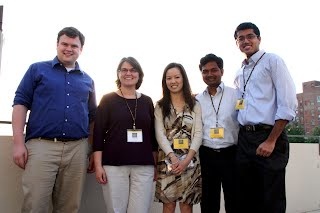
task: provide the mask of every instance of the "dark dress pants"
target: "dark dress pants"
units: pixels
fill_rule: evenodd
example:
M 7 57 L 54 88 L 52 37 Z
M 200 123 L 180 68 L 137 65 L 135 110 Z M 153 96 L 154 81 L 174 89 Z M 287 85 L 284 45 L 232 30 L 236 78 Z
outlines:
M 218 150 L 215 150 L 201 145 L 199 152 L 201 168 L 202 180 L 202 200 L 200 204 L 202 213 L 219 213 L 220 209 L 221 195 L 221 187 L 222 185 L 224 196 L 226 213 L 235 213 L 235 182 L 236 184 L 235 175 L 235 163 L 236 151 L 237 147 L 235 145 L 230 147 Z
M 248 132 L 244 130 L 240 130 L 239 134 L 238 149 L 236 164 L 237 170 L 237 212 L 242 213 L 242 212 L 251 213 L 285 213 L 286 207 L 285 178 L 285 168 L 287 164 L 289 156 L 289 145 L 286 134 L 283 132 L 277 141 L 273 152 L 268 158 L 257 156 L 256 153 L 256 149 L 270 134 L 271 130 L 265 130 L 253 132 Z

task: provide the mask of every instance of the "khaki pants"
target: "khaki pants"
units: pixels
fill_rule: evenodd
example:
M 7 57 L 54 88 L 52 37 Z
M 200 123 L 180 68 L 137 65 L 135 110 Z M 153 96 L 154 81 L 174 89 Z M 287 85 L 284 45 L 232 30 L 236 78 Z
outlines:
M 53 213 L 75 213 L 79 212 L 82 193 L 86 175 L 87 163 L 88 144 L 87 139 L 82 139 L 77 141 L 63 142 L 56 142 L 40 139 L 32 139 L 27 142 L 26 145 L 28 152 L 28 160 L 22 178 L 22 184 L 24 195 L 24 199 L 22 209 L 22 213 L 47 213 L 52 201 Z
M 107 209 L 107 213 L 149 213 L 152 201 L 154 197 L 153 183 L 154 173 L 154 166 L 150 165 L 131 165 L 133 166 L 127 165 L 129 166 L 103 166 L 106 172 L 108 184 L 102 185 L 103 194 Z

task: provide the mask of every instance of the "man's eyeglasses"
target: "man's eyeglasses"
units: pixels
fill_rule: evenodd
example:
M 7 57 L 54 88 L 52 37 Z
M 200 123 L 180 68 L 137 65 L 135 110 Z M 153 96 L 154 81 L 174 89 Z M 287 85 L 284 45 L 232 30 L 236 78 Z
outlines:
M 133 68 L 131 69 L 122 68 L 118 71 L 120 72 L 124 74 L 125 74 L 129 71 L 131 73 L 136 73 L 137 71 L 137 70 Z
M 258 37 L 257 35 L 253 34 L 248 34 L 248 35 L 236 37 L 238 38 L 236 40 L 241 43 L 245 41 L 245 39 L 250 40 L 252 40 Z

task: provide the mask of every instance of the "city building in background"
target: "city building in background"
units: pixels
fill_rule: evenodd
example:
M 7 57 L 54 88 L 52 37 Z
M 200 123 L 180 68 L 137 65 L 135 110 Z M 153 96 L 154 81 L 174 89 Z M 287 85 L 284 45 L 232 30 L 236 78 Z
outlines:
M 303 91 L 304 92 L 297 94 L 298 106 L 296 120 L 297 123 L 301 125 L 304 129 L 306 135 L 308 135 L 312 134 L 315 127 L 319 127 L 320 125 L 320 81 L 310 81 L 308 82 L 303 82 Z

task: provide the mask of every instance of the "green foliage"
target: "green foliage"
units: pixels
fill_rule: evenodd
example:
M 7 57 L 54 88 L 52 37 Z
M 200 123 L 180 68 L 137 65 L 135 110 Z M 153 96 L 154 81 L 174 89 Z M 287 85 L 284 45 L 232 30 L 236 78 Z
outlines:
M 288 139 L 290 143 L 304 143 L 305 141 L 304 133 L 305 135 L 304 129 L 301 125 L 294 123 L 286 126 L 286 131 L 288 135 Z
M 306 136 L 304 130 L 303 126 L 302 126 L 297 123 L 293 123 L 286 126 L 286 130 L 288 135 L 289 142 L 292 143 L 320 143 L 320 127 L 315 127 L 313 130 L 312 135 L 310 135 Z
M 320 143 L 320 127 L 316 127 L 313 129 L 312 136 L 308 137 L 307 141 L 305 142 L 310 143 Z
M 311 136 L 307 137 L 307 138 L 305 142 L 308 143 L 319 143 L 319 137 L 314 136 Z
M 315 127 L 313 130 L 313 131 L 312 135 L 315 136 L 320 136 L 320 127 Z
M 290 124 L 286 126 L 286 130 L 289 136 L 290 135 L 303 135 L 305 134 L 304 129 L 301 125 L 297 124 Z

